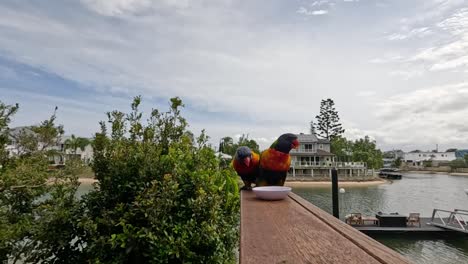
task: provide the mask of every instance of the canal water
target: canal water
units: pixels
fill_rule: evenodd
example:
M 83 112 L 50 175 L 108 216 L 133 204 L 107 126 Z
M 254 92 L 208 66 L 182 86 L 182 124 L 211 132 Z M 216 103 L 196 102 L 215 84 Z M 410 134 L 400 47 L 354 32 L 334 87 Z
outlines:
M 396 180 L 390 183 L 375 186 L 359 187 L 345 187 L 345 193 L 340 195 L 340 217 L 352 213 L 359 212 L 368 216 L 373 216 L 379 211 L 387 213 L 396 212 L 407 215 L 412 212 L 421 213 L 421 217 L 430 217 L 434 208 L 451 210 L 456 209 L 468 209 L 468 195 L 465 194 L 464 189 L 468 188 L 468 177 L 462 176 L 453 176 L 438 174 L 404 174 L 402 180 Z M 399 252 L 415 263 L 441 263 L 447 264 L 468 263 L 468 237 L 419 236 L 399 234 L 397 235 L 382 235 L 373 237 L 378 241 Z M 331 187 L 294 187 L 293 191 L 322 209 L 331 213 Z

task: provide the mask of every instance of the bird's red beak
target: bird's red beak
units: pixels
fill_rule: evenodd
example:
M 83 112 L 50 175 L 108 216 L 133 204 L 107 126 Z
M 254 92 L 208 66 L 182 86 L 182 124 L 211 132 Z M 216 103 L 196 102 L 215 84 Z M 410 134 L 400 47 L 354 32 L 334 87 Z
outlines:
M 251 158 L 250 157 L 246 157 L 246 159 L 245 157 L 243 161 L 246 166 L 249 167 L 251 160 Z
M 296 138 L 292 143 L 292 148 L 297 149 L 299 146 L 299 142 Z

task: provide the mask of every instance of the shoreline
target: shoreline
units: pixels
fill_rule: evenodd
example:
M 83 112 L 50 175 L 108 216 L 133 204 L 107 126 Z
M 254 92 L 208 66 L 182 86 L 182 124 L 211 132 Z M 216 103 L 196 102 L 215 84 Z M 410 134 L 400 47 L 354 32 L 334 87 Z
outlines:
M 331 185 L 331 181 L 286 181 L 284 186 L 295 187 L 307 187 L 324 186 Z M 387 183 L 389 183 L 389 181 L 381 179 L 375 179 L 377 180 L 365 181 L 340 181 L 338 182 L 339 186 L 372 186 L 379 185 Z M 80 178 L 77 180 L 81 183 L 90 184 L 96 183 L 97 181 L 96 179 L 92 178 Z
M 93 178 L 78 178 L 78 181 L 81 183 L 87 183 L 91 184 L 97 182 L 97 180 Z
M 442 174 L 452 176 L 468 176 L 468 173 L 454 172 L 447 172 L 429 171 L 402 171 L 400 172 L 405 174 L 405 173 L 422 174 Z
M 338 184 L 340 186 L 346 186 L 350 187 L 363 186 L 363 187 L 370 186 L 374 186 L 389 183 L 390 181 L 378 179 L 370 181 L 339 181 Z M 293 187 L 312 187 L 327 186 L 331 185 L 331 181 L 286 181 L 284 186 Z

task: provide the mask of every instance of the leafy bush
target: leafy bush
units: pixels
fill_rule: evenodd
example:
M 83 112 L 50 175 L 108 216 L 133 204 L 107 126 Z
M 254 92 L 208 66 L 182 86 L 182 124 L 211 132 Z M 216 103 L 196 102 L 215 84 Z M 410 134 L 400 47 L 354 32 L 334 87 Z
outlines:
M 179 114 L 183 102 L 178 98 L 172 98 L 169 111 L 162 113 L 154 109 L 145 125 L 142 121 L 142 114 L 138 109 L 141 99 L 137 96 L 132 103 L 132 111 L 128 114 L 118 111 L 108 112 L 108 124 L 101 122 L 101 132 L 96 134 L 94 141 L 94 159 L 93 168 L 97 181 L 95 189 L 78 201 L 74 197 L 74 185 L 58 188 L 46 198 L 48 210 L 38 212 L 36 219 L 37 231 L 32 235 L 18 237 L 17 241 L 32 241 L 35 246 L 25 250 L 26 261 L 33 262 L 41 261 L 59 263 L 231 263 L 235 262 L 235 250 L 238 241 L 239 195 L 235 173 L 230 169 L 220 169 L 213 150 L 207 144 L 208 138 L 203 131 L 196 140 L 187 129 L 187 121 Z
M 450 161 L 449 166 L 450 166 L 452 170 L 459 168 L 466 168 L 467 166 L 467 164 L 465 160 L 460 158 L 457 159 L 452 161 Z
M 99 182 L 97 190 L 89 194 L 85 199 L 89 211 L 90 223 L 97 224 L 95 234 L 86 242 L 90 258 L 107 262 L 204 263 L 222 263 L 234 261 L 233 251 L 237 242 L 237 231 L 239 199 L 235 174 L 230 170 L 218 170 L 218 162 L 213 151 L 206 144 L 207 138 L 203 131 L 194 143 L 186 130 L 186 121 L 180 115 L 181 100 L 177 98 L 172 98 L 169 112 L 160 113 L 155 109 L 151 114 L 148 125 L 144 126 L 141 122 L 141 113 L 137 112 L 140 99 L 136 98 L 132 106 L 133 111 L 128 115 L 115 111 L 109 114 L 110 138 L 106 136 L 106 126 L 102 123 L 102 132 L 96 135 L 94 171 Z
M 35 132 L 22 132 L 15 136 L 17 155 L 12 156 L 5 147 L 10 141 L 8 124 L 12 115 L 16 112 L 18 106 L 12 107 L 0 103 L 0 132 L 2 140 L 0 146 L 2 156 L 0 170 L 0 262 L 6 262 L 8 258 L 14 264 L 20 260 L 25 263 L 49 262 L 53 258 L 66 262 L 65 256 L 69 256 L 68 261 L 73 261 L 73 253 L 79 253 L 79 250 L 70 243 L 76 236 L 73 227 L 80 214 L 74 212 L 79 207 L 75 195 L 78 184 L 76 175 L 82 168 L 82 164 L 70 162 L 64 170 L 48 171 L 48 156 L 52 151 L 45 147 L 52 144 L 63 134 L 62 126 L 55 126 L 55 114 L 37 126 L 28 127 L 28 131 Z

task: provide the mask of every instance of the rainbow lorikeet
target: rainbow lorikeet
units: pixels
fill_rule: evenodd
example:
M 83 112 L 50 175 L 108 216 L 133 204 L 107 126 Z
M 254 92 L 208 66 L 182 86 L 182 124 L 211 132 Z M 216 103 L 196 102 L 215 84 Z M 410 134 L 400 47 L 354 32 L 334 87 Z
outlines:
M 287 173 L 290 167 L 291 162 L 291 158 L 289 154 L 291 149 L 299 147 L 298 139 L 296 135 L 289 133 L 282 135 L 273 143 L 269 149 L 267 149 L 261 153 L 259 174 L 256 182 L 256 186 L 283 186 L 286 179 Z
M 258 172 L 259 162 L 260 158 L 258 154 L 254 152 L 249 148 L 245 146 L 240 146 L 236 151 L 233 161 L 233 166 L 238 175 L 240 176 L 244 183 L 244 186 L 240 189 L 245 190 L 252 190 L 251 184 L 255 183 Z

